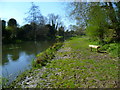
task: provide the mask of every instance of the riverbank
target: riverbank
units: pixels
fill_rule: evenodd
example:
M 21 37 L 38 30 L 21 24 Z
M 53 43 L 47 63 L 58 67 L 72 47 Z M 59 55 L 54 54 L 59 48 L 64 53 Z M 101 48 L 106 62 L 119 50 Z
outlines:
M 32 69 L 29 71 L 27 71 L 16 79 L 16 81 L 12 83 L 9 87 L 14 88 L 114 88 L 118 87 L 118 58 L 116 57 L 112 57 L 111 54 L 105 53 L 99 53 L 95 51 L 95 50 L 91 52 L 89 47 L 88 46 L 90 43 L 88 39 L 86 38 L 80 38 L 74 37 L 76 38 L 71 38 L 71 39 L 64 42 L 61 48 L 54 53 L 54 58 L 50 58 L 52 59 L 50 60 L 41 67 L 41 65 L 38 61 L 38 65 L 37 67 Z M 39 67 L 40 64 L 40 69 Z

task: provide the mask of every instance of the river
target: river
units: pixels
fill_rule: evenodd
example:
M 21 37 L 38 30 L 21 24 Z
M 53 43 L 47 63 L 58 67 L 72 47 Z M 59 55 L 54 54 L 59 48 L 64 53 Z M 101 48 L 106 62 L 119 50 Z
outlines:
M 44 41 L 38 42 L 28 41 L 26 42 L 25 42 L 17 44 L 12 44 L 2 45 L 2 64 L 0 64 L 0 68 L 2 68 L 2 72 L 1 75 L 6 78 L 10 81 L 14 80 L 16 77 L 17 76 L 22 72 L 26 70 L 31 68 L 31 63 L 37 54 L 45 50 L 51 45 L 54 43 L 52 42 Z

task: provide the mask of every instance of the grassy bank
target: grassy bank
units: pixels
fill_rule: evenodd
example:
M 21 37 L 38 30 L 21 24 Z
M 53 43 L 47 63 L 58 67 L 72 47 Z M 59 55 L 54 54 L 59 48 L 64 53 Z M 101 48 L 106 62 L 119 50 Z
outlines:
M 34 60 L 32 64 L 34 68 L 41 68 L 39 67 L 44 66 L 49 62 L 55 57 L 55 54 L 58 49 L 61 49 L 59 48 L 63 45 L 62 44 L 60 41 L 59 43 L 55 43 L 54 45 L 43 52 L 42 52 L 36 56 L 36 60 Z
M 30 76 L 32 72 L 34 72 L 36 69 L 41 68 L 51 61 L 55 56 L 54 56 L 58 49 L 60 49 L 63 44 L 62 42 L 58 42 L 56 43 L 52 46 L 49 47 L 49 48 L 42 52 L 37 55 L 35 60 L 32 61 L 32 68 L 29 70 L 24 71 L 24 72 L 17 77 L 16 80 L 15 80 L 9 85 L 8 85 L 6 80 L 5 84 L 4 82 L 2 87 L 5 88 L 15 88 L 13 87 L 17 84 L 15 83 L 18 83 L 25 79 L 25 77 Z M 22 86 L 19 85 L 15 87 L 19 88 Z
M 91 52 L 89 47 L 87 46 L 92 43 L 90 42 L 89 42 L 88 38 L 82 38 L 74 37 L 69 40 L 65 41 L 62 46 L 62 44 L 60 44 L 61 48 L 59 47 L 54 49 L 54 46 L 50 48 L 44 52 L 38 55 L 37 58 L 36 62 L 34 63 L 34 67 L 36 67 L 36 69 L 34 69 L 23 79 L 16 83 L 14 83 L 13 87 L 30 88 L 74 88 L 116 88 L 118 85 L 118 59 L 117 57 L 113 57 L 111 54 L 105 53 L 99 53 L 94 50 Z M 57 49 L 57 53 L 56 51 Z

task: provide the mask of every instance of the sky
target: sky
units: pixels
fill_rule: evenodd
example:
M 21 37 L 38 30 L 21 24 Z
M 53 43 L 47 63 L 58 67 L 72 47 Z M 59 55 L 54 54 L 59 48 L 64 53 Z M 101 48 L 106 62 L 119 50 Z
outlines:
M 0 13 L 1 11 L 0 16 L 1 19 L 6 21 L 7 23 L 9 19 L 12 18 L 16 19 L 18 24 L 21 26 L 27 23 L 25 22 L 24 17 L 25 19 L 28 15 L 24 13 L 27 13 L 28 12 L 31 6 L 31 2 L 0 2 Z M 53 13 L 56 15 L 58 15 L 56 14 L 60 15 L 65 26 L 67 27 L 71 24 L 73 24 L 73 20 L 72 22 L 67 16 L 66 8 L 66 4 L 70 2 L 34 2 L 35 5 L 39 6 L 39 8 L 41 12 L 41 13 L 43 16 L 47 16 L 48 14 Z
M 66 5 L 67 4 L 71 1 L 74 1 L 72 0 L 0 0 L 0 17 L 1 19 L 7 21 L 7 23 L 10 18 L 15 18 L 20 26 L 24 25 L 25 23 L 26 25 L 24 18 L 28 17 L 26 16 L 28 15 L 24 13 L 28 12 L 31 6 L 31 2 L 32 2 L 36 3 L 34 4 L 40 7 L 39 8 L 41 12 L 41 13 L 43 16 L 47 16 L 48 14 L 53 13 L 56 15 L 58 15 L 56 14 L 60 15 L 65 26 L 67 27 L 72 24 L 75 24 L 75 19 L 74 21 L 69 19 L 67 16 L 68 16 Z M 95 1 L 93 0 L 82 0 L 83 1 Z M 116 1 L 120 1 L 120 0 L 113 0 Z M 80 0 L 76 0 L 76 1 L 80 1 Z M 97 1 L 99 0 L 95 0 Z M 104 1 L 106 0 L 102 0 Z M 9 1 L 11 2 L 8 2 Z M 23 2 L 20 2 L 21 1 Z

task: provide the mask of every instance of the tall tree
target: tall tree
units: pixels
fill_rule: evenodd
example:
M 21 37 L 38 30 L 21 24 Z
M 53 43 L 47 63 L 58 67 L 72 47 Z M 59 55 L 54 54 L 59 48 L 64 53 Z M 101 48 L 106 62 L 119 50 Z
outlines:
M 6 21 L 4 20 L 2 20 L 2 30 L 5 30 L 6 25 Z
M 51 26 L 52 25 L 48 24 L 45 26 L 49 29 L 48 32 L 47 36 L 51 39 L 54 39 L 56 35 L 57 31 L 55 28 L 55 25 Z
M 10 32 L 6 30 L 6 21 L 4 20 L 2 20 L 2 39 L 4 44 L 5 40 L 9 38 L 10 36 Z
M 69 8 L 68 13 L 71 19 L 72 18 L 74 20 L 76 20 L 77 25 L 81 25 L 86 26 L 87 24 L 87 20 L 89 20 L 88 16 L 89 10 L 91 8 L 89 8 L 91 5 L 91 3 L 85 2 L 72 2 L 69 4 L 68 5 Z
M 87 26 L 87 31 L 89 32 L 89 36 L 91 34 L 94 38 L 96 35 L 96 39 L 101 40 L 99 41 L 103 41 L 105 37 L 104 36 L 106 35 L 103 35 L 108 33 L 105 33 L 107 30 L 110 31 L 114 32 L 113 31 L 108 29 L 113 29 L 116 33 L 116 40 L 120 40 L 120 24 L 119 19 L 120 21 L 119 17 L 120 13 L 120 2 L 97 2 L 93 3 L 89 2 L 78 2 L 80 3 L 76 2 L 73 2 L 69 5 L 71 6 L 70 11 L 70 16 L 74 18 L 77 22 L 77 25 L 84 25 L 86 29 Z
M 7 28 L 6 29 L 10 31 L 8 32 L 11 32 L 10 38 L 13 39 L 14 39 L 18 36 L 16 35 L 17 31 L 17 22 L 14 18 L 10 18 L 12 19 L 9 19 Z
M 104 41 L 104 34 L 107 29 L 108 23 L 107 14 L 106 16 L 105 10 L 101 8 L 102 7 L 98 5 L 100 4 L 96 5 L 98 4 L 95 5 L 90 8 L 89 15 L 88 15 L 90 19 L 88 21 L 87 28 L 87 32 L 89 36 L 90 34 L 90 37 L 95 39 L 103 43 Z
M 17 21 L 13 18 L 11 18 L 8 22 L 8 26 L 17 27 Z
M 120 2 L 106 2 L 104 7 L 108 12 L 109 17 L 112 24 L 112 28 L 114 28 L 116 32 L 116 40 L 119 41 L 120 39 Z
M 36 30 L 38 29 L 37 25 L 44 25 L 44 18 L 41 13 L 39 9 L 39 6 L 35 5 L 32 1 L 32 6 L 31 7 L 27 13 L 29 15 L 25 18 L 25 22 L 26 21 L 32 25 L 32 30 L 34 30 L 34 39 L 36 42 Z

